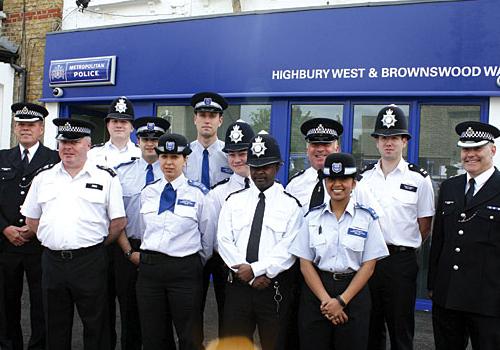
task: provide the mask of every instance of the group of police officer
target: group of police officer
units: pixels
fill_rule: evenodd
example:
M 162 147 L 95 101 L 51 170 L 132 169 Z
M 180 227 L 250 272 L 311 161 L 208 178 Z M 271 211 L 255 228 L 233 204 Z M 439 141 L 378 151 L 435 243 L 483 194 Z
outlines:
M 372 135 L 381 159 L 359 170 L 352 155 L 338 152 L 342 125 L 330 118 L 312 118 L 300 127 L 307 143 L 307 156 L 311 167 L 292 176 L 285 189 L 275 178 L 283 162 L 277 141 L 265 131 L 257 133 L 241 119 L 228 126 L 223 142 L 216 137 L 228 102 L 218 94 L 204 91 L 191 97 L 198 138 L 191 143 L 182 135 L 169 132 L 170 122 L 157 116 L 136 118 L 132 102 L 124 96 L 112 101 L 105 121 L 110 140 L 92 148 L 91 136 L 95 126 L 86 120 L 56 119 L 58 151 L 49 150 L 38 141 L 43 133 L 47 109 L 35 104 L 25 103 L 12 105 L 18 146 L 0 153 L 0 349 L 24 349 L 20 322 L 23 279 L 26 273 L 30 296 L 31 336 L 28 349 L 70 349 L 74 307 L 83 322 L 84 349 L 115 349 L 115 303 L 118 298 L 121 318 L 121 345 L 123 349 L 177 349 L 203 349 L 203 314 L 210 276 L 216 293 L 220 339 L 248 339 L 249 349 L 257 328 L 262 349 L 385 349 L 387 328 L 392 349 L 413 349 L 417 266 L 416 251 L 430 233 L 434 214 L 428 285 L 433 304 L 434 337 L 436 349 L 465 349 L 470 339 L 473 349 L 500 349 L 500 280 L 495 276 L 500 269 L 500 174 L 493 165 L 494 141 L 500 133 L 493 125 L 470 121 L 456 125 L 464 173 L 443 182 L 435 212 L 432 182 L 426 171 L 401 157 L 411 137 L 404 112 L 394 104 L 380 109 Z M 134 128 L 138 139 L 137 146 L 129 138 Z

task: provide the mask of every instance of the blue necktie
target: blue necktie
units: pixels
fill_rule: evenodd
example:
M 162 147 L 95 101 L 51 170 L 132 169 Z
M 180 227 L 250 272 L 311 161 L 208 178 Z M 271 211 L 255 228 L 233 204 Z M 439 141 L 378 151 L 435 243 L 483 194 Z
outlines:
M 146 185 L 154 181 L 154 176 L 152 164 L 148 164 L 147 166 L 146 181 Z
M 209 154 L 207 149 L 206 148 L 203 152 L 202 171 L 201 177 L 201 181 L 209 190 L 210 186 L 209 167 Z
M 162 192 L 160 200 L 160 204 L 158 214 L 160 214 L 165 211 L 168 210 L 172 212 L 174 211 L 176 198 L 176 191 L 175 191 L 170 183 L 168 183 Z

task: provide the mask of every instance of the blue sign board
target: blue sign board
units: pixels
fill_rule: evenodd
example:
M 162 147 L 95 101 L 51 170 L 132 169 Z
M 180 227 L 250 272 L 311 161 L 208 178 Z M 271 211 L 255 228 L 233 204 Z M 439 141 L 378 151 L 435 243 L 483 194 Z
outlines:
M 73 86 L 90 85 L 115 85 L 115 74 L 116 56 L 104 56 L 102 57 L 95 57 L 61 60 L 51 60 L 49 71 L 49 87 Z

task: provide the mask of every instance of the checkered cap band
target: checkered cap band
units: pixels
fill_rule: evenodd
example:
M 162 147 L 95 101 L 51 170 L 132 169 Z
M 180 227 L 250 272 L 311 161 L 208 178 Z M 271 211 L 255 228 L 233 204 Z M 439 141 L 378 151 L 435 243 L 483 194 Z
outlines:
M 14 116 L 23 115 L 29 115 L 43 119 L 44 117 L 45 116 L 41 113 L 37 111 L 28 109 L 26 106 L 21 109 L 16 111 L 14 114 Z
M 312 134 L 328 134 L 338 137 L 338 134 L 336 130 L 331 128 L 326 128 L 321 124 L 320 124 L 315 128 L 309 129 L 306 136 L 308 136 Z
M 486 131 L 476 131 L 471 127 L 469 127 L 468 129 L 461 133 L 460 138 L 460 139 L 465 141 L 468 140 L 483 140 L 494 141 L 494 135 Z
M 60 133 L 69 132 L 85 134 L 91 135 L 91 129 L 87 127 L 77 126 L 73 126 L 68 123 L 65 124 L 58 127 L 58 132 Z

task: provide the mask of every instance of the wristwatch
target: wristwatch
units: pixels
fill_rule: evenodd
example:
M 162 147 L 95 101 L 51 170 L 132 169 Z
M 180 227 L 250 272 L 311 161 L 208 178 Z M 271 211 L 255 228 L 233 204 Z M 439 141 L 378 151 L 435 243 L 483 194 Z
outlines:
M 132 255 L 133 251 L 132 249 L 127 250 L 129 251 L 124 252 L 125 257 L 128 259 L 130 259 Z

